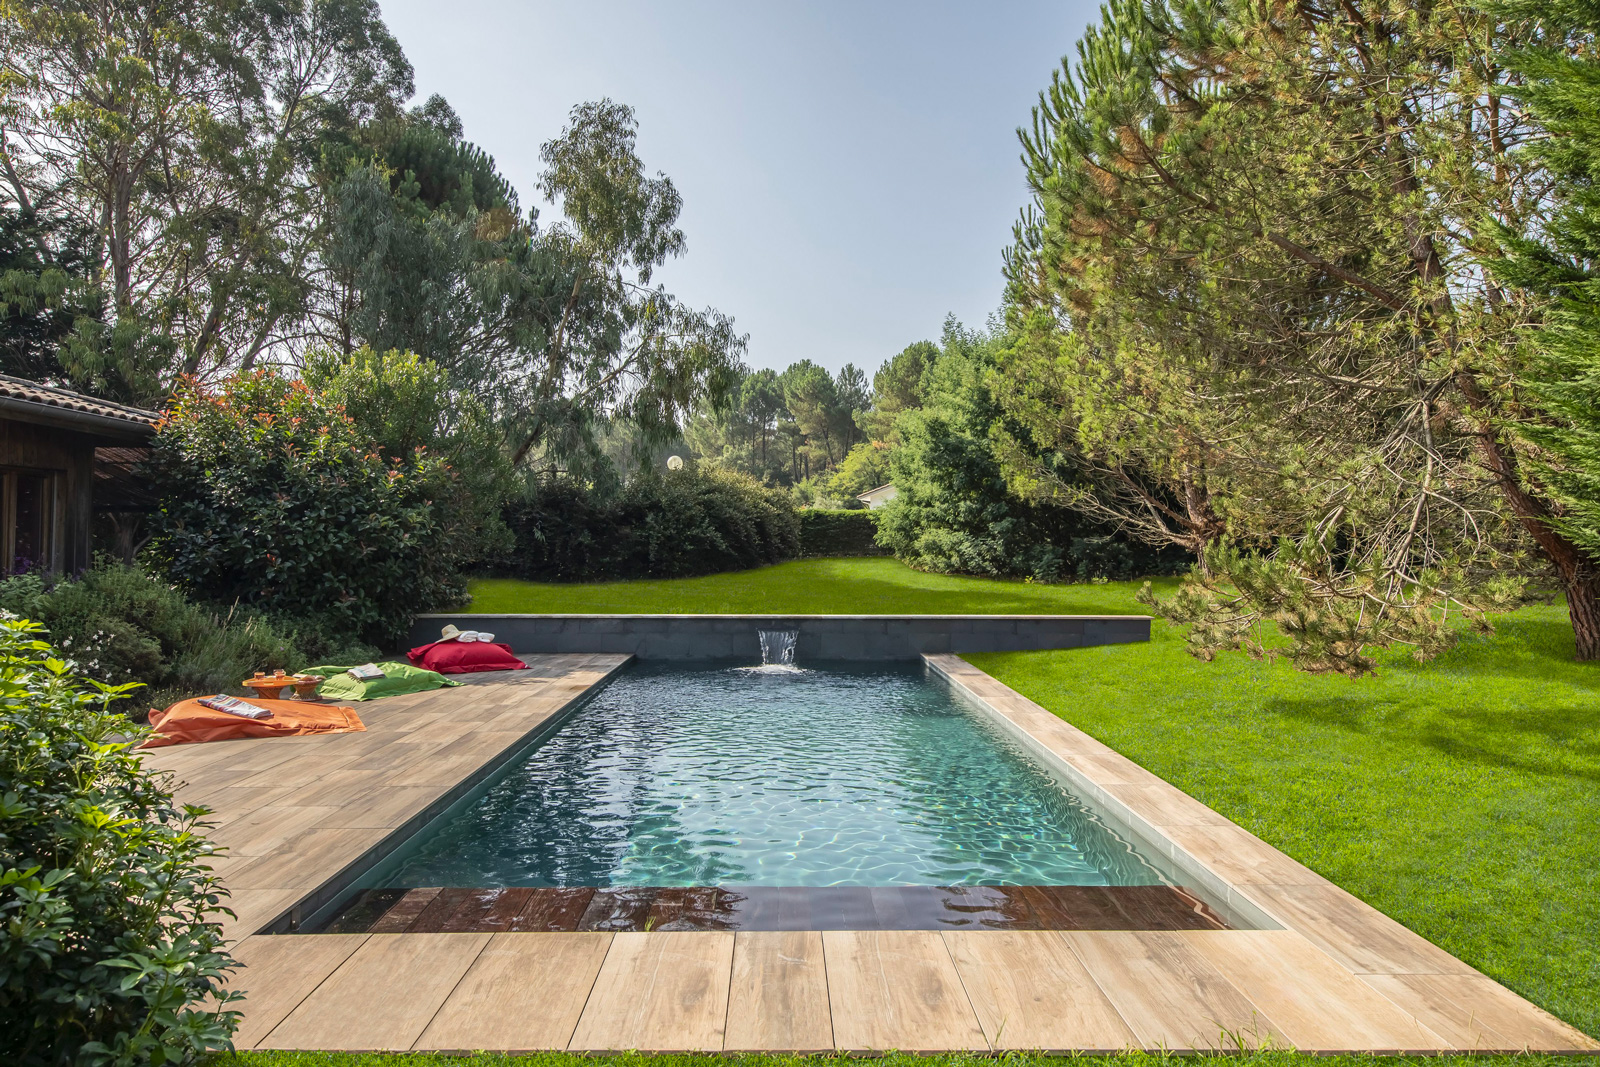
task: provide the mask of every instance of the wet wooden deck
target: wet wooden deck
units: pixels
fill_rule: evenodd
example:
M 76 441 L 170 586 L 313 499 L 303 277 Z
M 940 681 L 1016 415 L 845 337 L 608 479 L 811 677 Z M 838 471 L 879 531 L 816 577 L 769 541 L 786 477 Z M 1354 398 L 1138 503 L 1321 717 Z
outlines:
M 792 930 L 571 932 L 465 931 L 274 935 L 255 932 L 292 916 L 300 902 L 409 831 L 448 795 L 460 791 L 622 663 L 622 656 L 529 656 L 533 671 L 474 678 L 468 686 L 363 705 L 368 733 L 155 749 L 149 760 L 186 780 L 179 797 L 217 809 L 215 837 L 233 851 L 218 867 L 241 916 L 228 926 L 244 969 L 234 984 L 248 992 L 238 1048 L 686 1050 L 1224 1049 L 1270 1044 L 1317 1051 L 1594 1050 L 1593 1042 L 955 656 L 929 657 L 930 665 L 1085 776 L 1086 790 L 1202 868 L 1217 893 L 1284 928 L 1256 930 Z
M 405 888 L 368 890 L 354 897 L 336 917 L 312 933 L 769 931 L 846 930 L 1221 930 L 1228 926 L 1201 898 L 1176 886 L 1061 886 L 725 887 Z

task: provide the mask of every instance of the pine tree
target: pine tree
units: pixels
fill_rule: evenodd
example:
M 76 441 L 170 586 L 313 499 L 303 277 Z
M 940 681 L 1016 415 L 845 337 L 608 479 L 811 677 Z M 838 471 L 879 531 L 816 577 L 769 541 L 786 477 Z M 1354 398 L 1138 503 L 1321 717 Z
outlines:
M 1516 54 L 1509 62 L 1528 79 L 1517 94 L 1550 135 L 1533 150 L 1555 180 L 1553 196 L 1558 204 L 1538 241 L 1503 233 L 1504 256 L 1490 265 L 1503 279 L 1554 299 L 1548 318 L 1529 340 L 1533 354 L 1529 389 L 1538 400 L 1539 414 L 1519 428 L 1534 448 L 1531 466 L 1559 505 L 1550 522 L 1592 558 L 1600 558 L 1600 65 L 1590 47 L 1600 29 L 1600 3 L 1595 0 L 1557 0 L 1538 5 L 1549 46 Z

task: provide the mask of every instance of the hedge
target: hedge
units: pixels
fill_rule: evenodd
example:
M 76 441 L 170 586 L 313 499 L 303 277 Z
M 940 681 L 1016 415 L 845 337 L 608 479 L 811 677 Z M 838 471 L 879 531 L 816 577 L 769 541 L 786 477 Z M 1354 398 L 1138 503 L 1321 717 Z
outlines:
M 876 540 L 878 529 L 878 512 L 867 510 L 803 509 L 799 512 L 800 534 L 800 554 L 804 557 L 889 555 L 889 550 L 879 545 Z
M 800 550 L 798 523 L 788 496 L 732 473 L 682 471 L 634 482 L 616 498 L 605 498 L 568 482 L 553 482 L 537 487 L 529 497 L 508 507 L 504 516 L 516 542 L 508 556 L 490 563 L 491 570 L 504 576 L 543 581 L 588 581 L 637 578 L 671 578 L 745 569 L 796 557 Z

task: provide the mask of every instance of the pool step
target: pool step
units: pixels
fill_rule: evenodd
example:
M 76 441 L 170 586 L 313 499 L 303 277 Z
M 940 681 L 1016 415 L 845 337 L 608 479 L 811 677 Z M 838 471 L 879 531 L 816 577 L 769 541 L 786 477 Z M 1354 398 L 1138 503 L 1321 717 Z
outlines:
M 355 895 L 330 922 L 315 933 L 419 933 L 423 932 L 723 930 L 941 930 L 946 929 L 1159 931 L 1228 929 L 1223 920 L 1190 891 L 1170 886 L 960 886 L 956 887 L 750 887 L 470 888 L 370 889 Z

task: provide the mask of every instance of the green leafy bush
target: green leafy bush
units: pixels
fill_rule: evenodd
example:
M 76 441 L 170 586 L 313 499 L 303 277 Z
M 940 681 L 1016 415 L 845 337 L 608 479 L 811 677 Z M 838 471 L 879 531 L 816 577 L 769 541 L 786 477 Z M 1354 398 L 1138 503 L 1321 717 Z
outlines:
M 866 510 L 838 510 L 813 508 L 800 510 L 799 516 L 800 555 L 807 557 L 833 557 L 887 555 L 889 551 L 877 543 L 878 523 L 878 512 Z
M 116 689 L 78 678 L 38 635 L 35 623 L 3 618 L 0 622 L 0 1061 L 16 1066 L 182 1064 L 228 1044 L 237 1020 L 220 985 L 234 963 L 223 951 L 222 928 L 211 919 L 220 908 L 220 892 L 206 862 L 214 850 L 195 831 L 204 809 L 177 809 L 162 779 L 148 774 L 121 735 L 128 721 L 106 708 Z
M 453 476 L 442 485 L 441 513 L 463 558 L 476 559 L 506 551 L 511 539 L 501 517 L 502 505 L 514 495 L 517 478 L 492 417 L 479 397 L 454 388 L 447 370 L 411 352 L 379 353 L 365 347 L 347 354 L 316 350 L 308 354 L 301 376 L 315 393 L 350 417 L 358 431 L 388 458 L 405 460 L 419 448 L 447 463 Z
M 71 659 L 82 674 L 111 685 L 137 681 L 149 687 L 139 696 L 158 707 L 198 693 L 232 690 L 256 669 L 297 667 L 316 660 L 363 661 L 378 653 L 374 648 L 324 633 L 312 623 L 272 618 L 244 608 L 221 609 L 193 602 L 181 591 L 141 569 L 102 558 L 75 580 L 31 573 L 0 580 L 0 609 L 40 622 L 62 655 Z
M 799 553 L 799 523 L 786 493 L 765 488 L 745 476 L 723 472 L 686 470 L 636 481 L 614 498 L 603 497 L 567 482 L 546 483 L 507 510 L 507 520 L 516 541 L 513 551 L 493 568 L 508 576 L 541 580 L 594 580 L 649 577 L 678 577 L 743 569 L 792 558 Z
M 179 391 L 157 436 L 149 470 L 164 503 L 156 518 L 151 550 L 173 580 L 192 594 L 226 604 L 237 603 L 282 616 L 313 619 L 322 632 L 380 643 L 398 641 L 414 613 L 452 605 L 465 597 L 459 568 L 464 552 L 446 505 L 455 491 L 455 477 L 446 464 L 420 448 L 407 455 L 386 457 L 343 410 L 304 384 L 264 372 L 231 378 L 216 393 L 192 381 Z

